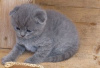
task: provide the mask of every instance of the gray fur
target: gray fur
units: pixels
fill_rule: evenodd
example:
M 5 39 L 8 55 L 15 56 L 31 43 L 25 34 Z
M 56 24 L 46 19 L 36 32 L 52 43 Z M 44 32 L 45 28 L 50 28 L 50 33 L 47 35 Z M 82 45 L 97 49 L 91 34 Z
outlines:
M 51 10 L 44 10 L 39 7 L 40 6 L 29 4 L 23 4 L 23 5 L 15 7 L 10 13 L 11 17 L 11 21 L 13 26 L 16 33 L 17 39 L 16 44 L 10 53 L 2 59 L 2 63 L 4 64 L 6 62 L 11 61 L 15 61 L 17 57 L 23 53 L 26 50 L 33 52 L 34 52 L 34 55 L 31 57 L 25 60 L 25 62 L 30 63 L 34 63 L 49 62 L 56 62 L 65 60 L 69 58 L 75 54 L 77 52 L 78 48 L 79 41 L 77 31 L 75 27 L 71 21 L 62 14 L 58 12 Z

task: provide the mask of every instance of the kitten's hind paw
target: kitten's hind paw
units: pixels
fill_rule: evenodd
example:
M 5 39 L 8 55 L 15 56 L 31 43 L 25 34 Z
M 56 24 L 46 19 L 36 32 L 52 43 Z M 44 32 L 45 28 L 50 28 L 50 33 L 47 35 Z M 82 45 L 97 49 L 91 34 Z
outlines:
M 28 59 L 27 59 L 23 62 L 27 63 L 31 63 L 33 62 Z
M 41 63 L 37 60 L 32 58 L 29 58 L 24 61 L 26 63 L 38 64 Z

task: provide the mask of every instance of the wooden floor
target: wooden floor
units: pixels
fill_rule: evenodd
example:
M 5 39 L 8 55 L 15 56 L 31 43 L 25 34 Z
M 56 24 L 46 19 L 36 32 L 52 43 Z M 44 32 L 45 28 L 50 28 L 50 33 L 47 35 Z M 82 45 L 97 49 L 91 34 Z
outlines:
M 83 48 L 81 45 L 80 48 L 77 54 L 75 55 L 70 59 L 62 62 L 54 63 L 44 63 L 40 64 L 42 65 L 46 68 L 100 68 L 99 64 L 96 62 L 97 61 L 93 59 L 93 55 L 91 49 L 91 48 L 90 46 L 88 50 L 87 48 L 86 50 L 87 46 L 83 46 Z M 32 55 L 32 53 L 24 53 L 23 55 L 19 57 L 17 61 L 19 62 L 23 62 L 24 60 Z M 7 49 L 0 49 L 0 59 L 1 61 L 1 58 L 7 54 L 9 54 L 7 53 L 11 50 Z M 4 67 L 1 63 L 0 61 L 0 67 L 0 68 L 4 68 Z M 84 51 L 83 49 L 84 48 Z

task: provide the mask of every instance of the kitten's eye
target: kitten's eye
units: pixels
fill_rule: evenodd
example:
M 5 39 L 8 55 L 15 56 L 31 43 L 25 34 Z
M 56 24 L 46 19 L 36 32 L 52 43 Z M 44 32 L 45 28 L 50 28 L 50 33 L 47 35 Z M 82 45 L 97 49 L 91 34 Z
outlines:
M 15 28 L 18 30 L 20 30 L 20 28 L 18 27 Z
M 32 32 L 29 30 L 27 30 L 27 32 Z

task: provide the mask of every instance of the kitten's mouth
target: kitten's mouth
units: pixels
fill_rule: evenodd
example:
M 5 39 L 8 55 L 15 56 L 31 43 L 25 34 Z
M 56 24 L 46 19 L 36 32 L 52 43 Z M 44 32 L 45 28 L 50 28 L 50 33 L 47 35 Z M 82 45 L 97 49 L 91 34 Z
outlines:
M 23 38 L 21 35 L 21 38 L 25 39 L 29 39 L 29 37 L 24 36 Z
M 33 37 L 29 36 L 23 36 L 19 35 L 21 36 L 17 36 L 23 39 L 29 39 Z
M 25 35 L 24 37 L 21 36 L 21 38 L 22 38 L 26 39 Z
M 17 37 L 25 39 L 25 36 L 17 36 Z
M 26 38 L 26 36 L 24 35 L 20 35 L 20 38 Z

